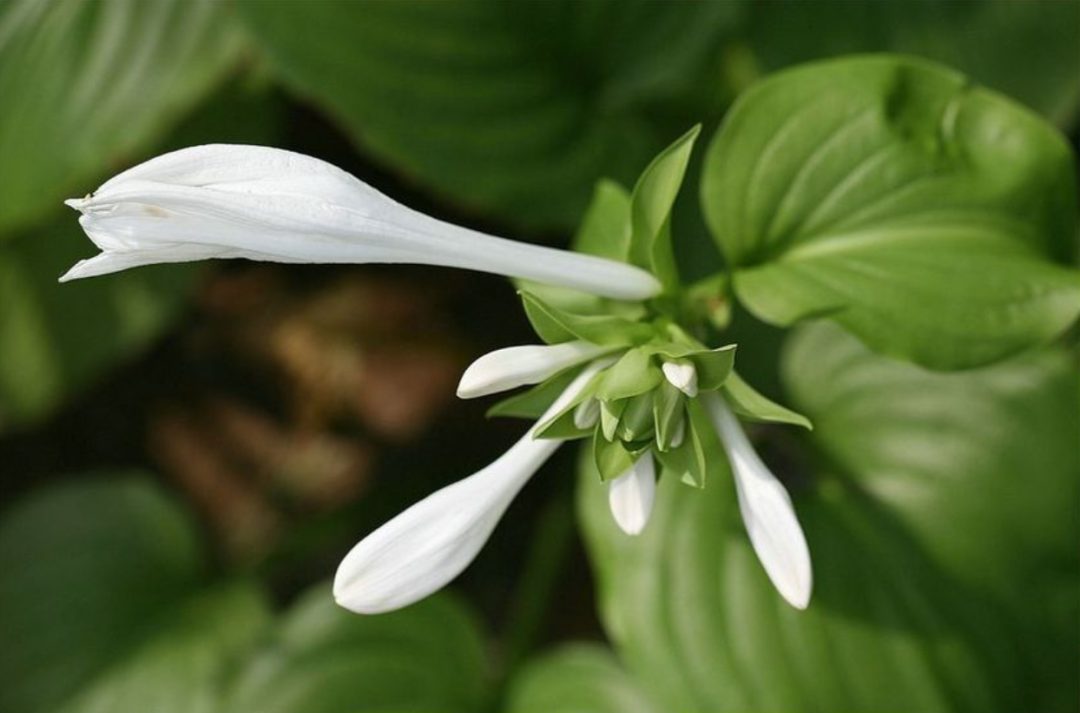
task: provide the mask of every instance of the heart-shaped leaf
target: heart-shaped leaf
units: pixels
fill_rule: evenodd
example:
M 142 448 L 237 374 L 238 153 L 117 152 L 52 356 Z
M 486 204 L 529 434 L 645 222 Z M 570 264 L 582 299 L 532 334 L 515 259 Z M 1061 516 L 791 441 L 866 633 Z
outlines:
M 629 676 L 609 650 L 593 644 L 570 644 L 531 663 L 516 674 L 511 684 L 507 709 L 511 713 L 658 713 L 662 710 L 650 701 L 645 691 Z
M 1077 229 L 1076 186 L 1072 156 L 1067 144 L 1052 126 L 1003 97 L 971 85 L 964 77 L 929 63 L 897 57 L 880 56 L 818 63 L 776 74 L 742 95 L 708 151 L 702 189 L 704 208 L 711 229 L 733 269 L 736 295 L 761 319 L 786 326 L 811 316 L 828 315 L 878 350 L 941 370 L 986 364 L 1053 338 L 1080 315 L 1080 273 L 1065 264 L 1073 252 Z

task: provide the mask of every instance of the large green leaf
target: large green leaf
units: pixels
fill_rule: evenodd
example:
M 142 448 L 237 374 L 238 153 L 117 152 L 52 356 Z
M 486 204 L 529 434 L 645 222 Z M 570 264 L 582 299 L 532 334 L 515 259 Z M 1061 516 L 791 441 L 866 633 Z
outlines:
M 629 676 L 609 650 L 594 644 L 570 644 L 535 661 L 519 671 L 512 680 L 507 708 L 509 713 L 659 713 L 662 709 L 653 704 L 644 690 Z
M 222 709 L 238 713 L 377 713 L 455 712 L 470 713 L 484 709 L 488 684 L 484 644 L 474 619 L 449 595 L 438 595 L 398 612 L 377 616 L 357 616 L 335 605 L 329 586 L 317 586 L 304 596 L 286 616 L 274 638 L 244 669 Z
M 56 0 L 8 0 L 0 5 L 0 94 L 3 98 L 0 132 L 0 237 L 30 223 L 74 192 L 85 193 L 90 182 L 168 129 L 234 65 L 241 47 L 227 8 L 214 0 L 87 0 L 79 2 Z
M 773 589 L 747 542 L 730 484 L 714 477 L 704 490 L 692 490 L 669 478 L 661 479 L 652 522 L 642 535 L 629 539 L 613 524 L 603 487 L 585 460 L 579 509 L 600 578 L 600 608 L 605 626 L 631 673 L 664 710 L 697 711 L 965 711 L 1068 710 L 1077 693 L 1075 637 L 1077 569 L 1075 542 L 1078 459 L 1075 357 L 1046 353 L 981 371 L 945 376 L 874 356 L 852 338 L 833 328 L 797 338 L 789 354 L 787 376 L 797 404 L 819 428 L 804 437 L 801 451 L 763 449 L 764 456 L 789 483 L 814 561 L 815 594 L 806 613 L 789 608 Z
M 222 671 L 250 646 L 269 616 L 259 592 L 240 584 L 208 590 L 202 558 L 190 521 L 155 488 L 142 479 L 85 475 L 85 480 L 59 485 L 30 497 L 7 512 L 0 530 L 0 634 L 0 712 L 29 713 L 43 711 L 122 713 L 141 711 L 197 713 L 214 711 Z
M 669 120 L 649 105 L 674 91 L 689 93 L 681 83 L 714 55 L 720 30 L 729 23 L 741 3 L 656 3 L 645 0 L 564 0 L 530 3 L 502 3 L 479 0 L 402 1 L 373 3 L 321 2 L 296 3 L 250 0 L 240 5 L 254 35 L 288 84 L 327 109 L 357 142 L 393 166 L 463 205 L 485 209 L 519 225 L 572 225 L 583 211 L 595 181 L 607 175 L 628 184 L 662 146 L 694 119 Z
M 1077 48 L 1080 43 L 1080 3 L 1055 0 L 985 0 L 978 2 L 850 2 L 846 0 L 774 0 L 750 4 L 747 35 L 755 56 L 766 72 L 797 63 L 844 54 L 884 51 L 895 51 L 919 55 L 957 67 L 982 84 L 1016 97 L 1061 125 L 1073 125 L 1080 100 L 1080 65 L 1077 61 Z
M 1069 265 L 1077 232 L 1076 184 L 1071 150 L 1060 135 L 1036 116 L 996 94 L 971 86 L 964 77 L 927 63 L 898 57 L 871 57 L 819 63 L 777 74 L 743 95 L 726 119 L 707 156 L 701 196 L 710 227 L 735 272 L 734 288 L 747 307 L 764 320 L 785 326 L 811 316 L 828 315 L 880 351 L 943 369 L 971 367 L 993 361 L 1055 337 L 1080 314 L 1080 274 Z

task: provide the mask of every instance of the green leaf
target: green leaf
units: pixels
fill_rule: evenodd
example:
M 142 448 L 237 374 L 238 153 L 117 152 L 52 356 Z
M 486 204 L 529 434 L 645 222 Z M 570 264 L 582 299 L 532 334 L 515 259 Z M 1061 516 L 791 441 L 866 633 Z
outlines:
M 648 392 L 628 398 L 626 407 L 623 412 L 616 435 L 625 442 L 630 443 L 652 440 L 655 427 L 653 413 L 653 397 L 652 392 Z
M 533 419 L 539 419 L 565 390 L 584 367 L 568 369 L 536 386 L 502 400 L 490 408 L 486 413 L 486 417 L 513 417 Z
M 635 186 L 631 199 L 631 227 L 630 256 L 633 263 L 655 274 L 667 290 L 673 291 L 679 288 L 679 279 L 672 249 L 669 223 L 671 212 L 683 181 L 694 143 L 701 129 L 698 124 L 656 156 L 642 173 Z
M 1080 570 L 1075 544 L 1080 456 L 1075 446 L 1080 417 L 1075 354 L 1039 353 L 980 371 L 944 376 L 878 357 L 833 326 L 796 337 L 785 361 L 790 390 L 817 424 L 815 447 L 774 449 L 768 440 L 759 443 L 763 457 L 788 483 L 814 559 L 815 593 L 807 612 L 787 607 L 769 582 L 747 541 L 730 478 L 713 478 L 705 490 L 684 489 L 672 478 L 661 478 L 649 529 L 636 538 L 625 537 L 611 522 L 605 496 L 588 459 L 582 458 L 579 507 L 590 555 L 598 571 L 602 621 L 629 673 L 663 710 L 717 713 L 789 710 L 867 712 L 945 711 L 989 713 L 1021 710 L 1064 711 L 1073 708 L 1077 694 L 1076 591 Z
M 777 74 L 741 96 L 707 153 L 702 195 L 709 226 L 735 272 L 734 291 L 753 313 L 771 323 L 785 325 L 819 315 L 837 321 L 878 351 L 939 369 L 965 368 L 990 363 L 1054 338 L 1080 314 L 1080 272 L 1063 264 L 1072 256 L 1077 230 L 1076 185 L 1071 150 L 1059 134 L 1036 116 L 996 94 L 970 85 L 964 77 L 928 63 L 897 57 L 863 57 L 815 64 Z
M 747 383 L 733 371 L 722 386 L 722 393 L 732 410 L 741 416 L 752 420 L 769 423 L 782 423 L 800 426 L 809 430 L 813 428 L 812 423 L 805 416 L 780 405 L 764 396 Z M 807 357 L 812 360 L 812 356 Z
M 1050 0 L 987 0 L 982 2 L 854 3 L 843 0 L 772 0 L 749 5 L 747 36 L 756 57 L 766 72 L 805 61 L 846 54 L 887 51 L 910 53 L 956 67 L 980 83 L 1017 98 L 1065 128 L 1075 125 L 1077 108 L 1080 104 L 1080 64 L 1076 60 L 1076 48 L 1080 42 L 1080 4 Z
M 543 341 L 549 344 L 555 344 L 580 339 L 604 346 L 621 346 L 644 342 L 653 336 L 653 328 L 648 324 L 617 316 L 580 315 L 561 310 L 545 302 L 541 298 L 522 290 L 521 295 L 527 316 L 534 329 Z
M 630 349 L 614 364 L 603 372 L 596 393 L 597 397 L 605 401 L 618 401 L 643 394 L 653 389 L 664 380 L 660 369 L 655 363 L 648 349 Z
M 46 415 L 67 396 L 88 386 L 103 370 L 147 346 L 179 312 L 198 272 L 195 265 L 155 266 L 95 279 L 59 284 L 56 278 L 93 248 L 82 231 L 74 215 L 66 212 L 47 227 L 0 245 L 0 411 L 6 424 L 25 425 Z
M 511 681 L 507 710 L 511 713 L 641 713 L 660 713 L 663 709 L 652 703 L 645 692 L 623 668 L 609 650 L 594 644 L 581 643 L 566 645 L 532 662 L 517 672 Z
M 242 48 L 228 8 L 213 0 L 41 2 L 37 0 L 10 0 L 0 5 L 0 92 L 4 107 L 0 124 L 0 238 L 26 226 L 58 206 L 62 199 L 80 196 L 94 186 L 88 184 L 125 157 L 142 150 L 174 124 L 235 66 Z
M 707 70 L 716 51 L 719 32 L 730 26 L 738 7 L 735 3 L 658 4 L 647 0 L 566 0 L 508 5 L 480 0 L 403 1 L 380 3 L 325 2 L 302 4 L 263 1 L 238 4 L 250 30 L 288 86 L 327 111 L 360 145 L 401 173 L 462 205 L 487 211 L 517 225 L 570 227 L 578 221 L 595 182 L 605 176 L 629 184 L 667 138 L 666 114 L 654 108 L 674 91 L 689 100 L 698 94 L 687 78 Z
M 979 586 L 1025 590 L 1040 573 L 1028 552 L 1056 546 L 1057 557 L 1072 558 L 1075 548 L 1069 533 L 1080 512 L 1080 481 L 1066 474 L 1080 472 L 1080 451 L 1071 437 L 1080 431 L 1080 382 L 1074 353 L 1055 350 L 1038 353 L 956 378 L 877 358 L 835 327 L 817 325 L 794 332 L 784 352 L 782 370 L 793 398 L 815 419 L 815 441 L 873 497 L 889 504 L 926 543 L 937 550 L 950 571 L 961 572 Z M 984 499 L 994 498 L 991 519 Z
M 468 713 L 486 709 L 489 678 L 483 639 L 473 617 L 453 598 L 442 593 L 400 611 L 378 616 L 358 616 L 336 606 L 328 585 L 311 588 L 289 611 L 268 646 L 243 669 L 221 709 L 233 713 L 340 713 L 383 713 L 387 711 L 438 711 Z
M 140 478 L 84 475 L 80 480 L 53 486 L 11 507 L 0 529 L 0 638 L 5 642 L 0 651 L 0 711 L 15 713 L 148 710 L 187 712 L 213 710 L 221 671 L 247 650 L 267 620 L 266 604 L 255 589 L 242 584 L 203 590 L 206 574 L 192 524 L 157 488 Z

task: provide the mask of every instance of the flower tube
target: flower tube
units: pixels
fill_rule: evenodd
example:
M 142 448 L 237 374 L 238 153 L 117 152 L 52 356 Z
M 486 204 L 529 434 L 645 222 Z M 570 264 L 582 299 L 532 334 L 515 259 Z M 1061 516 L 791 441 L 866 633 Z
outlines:
M 60 281 L 105 274 L 142 265 L 216 258 L 238 258 L 289 263 L 412 263 L 457 267 L 542 282 L 617 299 L 638 300 L 653 296 L 661 289 L 657 280 L 644 270 L 611 260 L 507 240 L 443 222 L 403 206 L 349 174 L 321 160 L 279 149 L 240 145 L 206 145 L 177 150 L 142 163 L 105 182 L 94 194 L 65 202 L 82 213 L 80 224 L 102 253 L 75 265 Z

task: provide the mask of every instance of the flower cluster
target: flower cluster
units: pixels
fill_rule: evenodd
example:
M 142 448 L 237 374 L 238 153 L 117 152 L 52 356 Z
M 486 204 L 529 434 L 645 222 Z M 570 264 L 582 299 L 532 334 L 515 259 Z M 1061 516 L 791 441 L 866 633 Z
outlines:
M 445 223 L 402 206 L 350 175 L 317 159 L 266 147 L 214 145 L 185 149 L 156 158 L 116 176 L 86 198 L 67 202 L 82 213 L 80 224 L 102 253 L 77 264 L 61 280 L 93 276 L 147 264 L 233 257 L 284 262 L 406 262 L 449 266 L 502 274 L 518 280 L 526 312 L 543 344 L 511 347 L 482 356 L 463 374 L 457 394 L 467 399 L 527 386 L 531 388 L 496 405 L 492 413 L 537 419 L 520 441 L 488 467 L 423 499 L 363 539 L 343 560 L 335 577 L 334 594 L 340 605 L 360 613 L 379 613 L 407 606 L 448 584 L 476 557 L 514 497 L 564 441 L 586 440 L 600 478 L 607 482 L 613 519 L 629 536 L 643 532 L 650 519 L 658 475 L 704 488 L 708 476 L 730 472 L 734 478 L 739 507 L 753 547 L 778 590 L 793 606 L 805 608 L 811 593 L 811 569 L 807 546 L 786 490 L 761 461 L 740 425 L 739 417 L 809 426 L 805 419 L 758 394 L 734 372 L 735 345 L 709 348 L 685 329 L 681 288 L 670 243 L 670 214 L 696 134 L 696 128 L 659 155 L 642 175 L 632 194 L 611 183 L 601 183 L 572 253 L 514 242 Z

